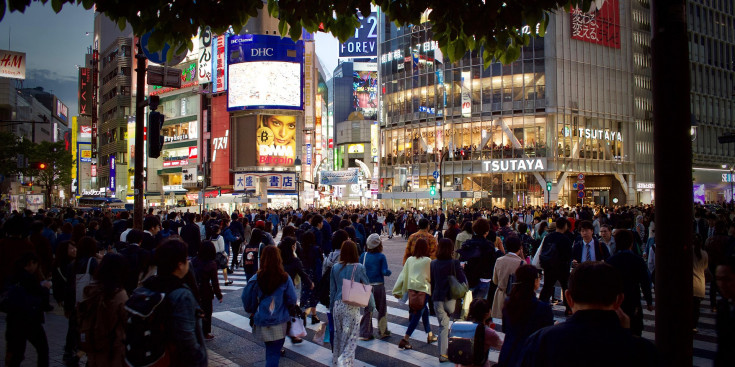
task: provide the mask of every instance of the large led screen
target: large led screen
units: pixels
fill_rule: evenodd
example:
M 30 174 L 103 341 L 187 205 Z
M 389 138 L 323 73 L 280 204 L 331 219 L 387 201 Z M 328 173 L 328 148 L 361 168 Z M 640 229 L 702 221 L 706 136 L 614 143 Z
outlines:
M 257 121 L 257 127 L 255 141 L 257 149 L 256 153 L 258 166 L 267 166 L 290 167 L 294 166 L 294 162 L 296 147 L 296 139 L 297 125 L 296 116 L 274 115 L 259 115 Z
M 378 96 L 378 80 L 377 65 L 368 63 L 364 66 L 355 62 L 355 68 L 353 72 L 353 110 L 361 112 L 366 120 L 373 120 L 377 119 Z
M 302 92 L 301 81 L 301 65 L 297 63 L 271 61 L 248 62 L 231 65 L 229 69 L 229 78 L 228 109 L 242 108 L 246 109 L 257 108 L 265 108 L 265 106 L 273 106 L 297 108 L 301 107 Z
M 288 109 L 299 110 L 303 109 L 303 79 L 304 45 L 303 41 L 294 42 L 289 38 L 282 38 L 278 36 L 245 34 L 228 37 L 226 50 L 228 89 L 228 111 L 251 109 Z

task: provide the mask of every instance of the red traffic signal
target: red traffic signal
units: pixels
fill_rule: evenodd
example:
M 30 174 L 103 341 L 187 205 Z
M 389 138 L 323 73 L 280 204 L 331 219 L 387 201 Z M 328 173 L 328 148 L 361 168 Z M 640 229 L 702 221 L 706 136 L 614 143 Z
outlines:
M 32 163 L 31 164 L 31 168 L 40 170 L 44 170 L 48 168 L 48 164 L 47 164 L 43 162 L 34 162 Z
M 34 182 L 24 182 L 20 184 L 22 185 L 20 186 L 27 187 L 32 187 L 33 183 Z

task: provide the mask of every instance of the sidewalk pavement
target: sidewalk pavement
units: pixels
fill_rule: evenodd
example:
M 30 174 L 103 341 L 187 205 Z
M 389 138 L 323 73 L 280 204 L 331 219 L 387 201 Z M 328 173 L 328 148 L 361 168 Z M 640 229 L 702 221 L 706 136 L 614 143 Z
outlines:
M 45 314 L 46 320 L 44 327 L 46 331 L 50 354 L 50 367 L 64 367 L 63 358 L 63 354 L 68 322 L 64 316 L 62 308 L 53 302 L 55 307 L 53 311 Z M 235 367 L 239 365 L 216 353 L 212 350 L 208 350 L 209 367 Z M 6 314 L 0 315 L 0 367 L 5 366 L 6 346 L 5 330 L 6 328 Z M 34 367 L 37 363 L 37 355 L 33 346 L 29 343 L 27 343 L 25 358 L 21 365 L 23 367 Z M 83 357 L 80 366 L 84 366 L 87 359 Z

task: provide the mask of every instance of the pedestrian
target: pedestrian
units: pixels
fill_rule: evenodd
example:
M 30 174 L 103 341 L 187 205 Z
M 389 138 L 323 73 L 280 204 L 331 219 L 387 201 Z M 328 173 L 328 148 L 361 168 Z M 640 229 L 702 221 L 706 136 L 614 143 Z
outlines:
M 7 297 L 0 306 L 3 312 L 7 313 L 6 324 L 6 351 L 5 362 L 8 367 L 18 367 L 25 358 L 26 342 L 30 342 L 36 350 L 38 367 L 49 367 L 49 345 L 43 325 L 45 319 L 44 312 L 51 311 L 53 307 L 49 305 L 49 289 L 51 285 L 48 281 L 41 281 L 40 270 L 40 259 L 32 252 L 25 252 L 16 259 L 11 271 L 12 275 L 8 281 Z
M 698 324 L 700 313 L 700 308 L 702 300 L 705 298 L 706 288 L 706 273 L 709 272 L 708 265 L 708 254 L 702 250 L 702 241 L 700 235 L 694 234 L 692 250 L 693 248 L 693 332 L 698 333 Z M 711 272 L 709 275 L 712 276 Z
M 706 239 L 704 247 L 708 255 L 708 259 L 709 269 L 712 274 L 715 274 L 717 265 L 721 263 L 726 257 L 726 250 L 731 239 L 727 235 L 725 222 L 718 219 L 710 230 L 711 236 Z M 718 291 L 718 284 L 714 276 L 710 282 L 710 306 L 712 312 L 716 312 L 717 297 Z
M 735 256 L 731 255 L 721 261 L 723 262 L 716 267 L 715 277 L 722 295 L 717 305 L 716 324 L 717 338 L 718 346 L 715 358 L 714 367 L 725 367 L 735 365 L 735 332 L 735 314 L 732 309 L 735 309 Z
M 228 259 L 226 251 L 226 243 L 224 237 L 220 234 L 221 228 L 219 224 L 214 224 L 209 227 L 208 232 L 208 240 L 212 242 L 215 246 L 215 261 L 217 262 L 218 268 L 222 270 L 224 279 L 224 285 L 227 286 L 234 283 L 228 280 L 228 273 L 227 269 Z
M 641 336 L 643 329 L 643 319 L 644 317 L 641 302 L 641 290 L 645 298 L 648 311 L 654 311 L 652 296 L 651 285 L 651 280 L 645 263 L 641 257 L 633 253 L 632 249 L 634 241 L 634 234 L 631 230 L 617 229 L 615 235 L 618 253 L 605 261 L 620 271 L 622 279 L 624 299 L 621 305 L 622 312 L 625 312 L 630 319 L 630 330 L 633 335 Z
M 99 366 L 124 367 L 125 347 L 124 343 L 125 335 L 125 321 L 128 315 L 124 305 L 128 299 L 128 295 L 124 287 L 128 265 L 124 256 L 114 253 L 108 253 L 101 260 L 94 277 L 94 281 L 84 289 L 83 300 L 77 305 L 78 324 L 80 325 L 81 347 L 87 354 L 87 366 L 92 367 Z
M 491 317 L 501 319 L 503 316 L 502 311 L 505 300 L 508 295 L 508 280 L 511 274 L 514 274 L 519 267 L 525 264 L 523 257 L 523 249 L 520 240 L 518 236 L 510 235 L 505 242 L 506 254 L 497 259 L 494 269 L 492 279 L 497 288 L 494 294 Z M 525 222 L 519 224 L 525 226 Z
M 329 307 L 327 314 L 328 331 L 329 335 L 328 339 L 333 347 L 334 335 L 334 327 L 333 312 L 331 306 L 333 303 L 331 288 L 331 273 L 333 266 L 340 261 L 341 248 L 344 243 L 349 240 L 349 236 L 345 230 L 336 230 L 331 239 L 333 250 L 324 261 L 322 267 L 322 275 L 321 280 L 318 286 L 319 302 Z
M 472 221 L 467 221 L 463 223 L 462 231 L 457 234 L 455 244 L 455 253 L 458 257 L 459 255 L 457 251 L 461 248 L 463 243 L 468 240 L 471 239 L 474 234 L 472 228 Z
M 605 245 L 608 249 L 608 253 L 612 256 L 617 252 L 617 249 L 614 237 L 612 235 L 612 227 L 608 224 L 603 224 L 600 228 L 600 235 L 599 242 Z M 644 259 L 646 256 L 650 250 L 650 245 L 644 255 Z M 649 239 L 649 244 L 652 244 Z
M 460 255 L 460 261 L 466 262 L 464 268 L 473 299 L 482 298 L 486 298 L 489 293 L 496 259 L 502 255 L 498 252 L 494 246 L 486 237 L 491 231 L 490 223 L 485 218 L 478 218 L 472 225 L 473 237 L 469 240 L 463 242 L 462 247 L 459 251 Z
M 354 365 L 357 342 L 359 332 L 360 308 L 356 306 L 347 304 L 342 301 L 343 279 L 350 279 L 359 283 L 366 284 L 370 283 L 364 268 L 359 262 L 357 246 L 353 241 L 345 241 L 341 247 L 339 263 L 333 265 L 331 272 L 330 285 L 330 309 L 333 315 L 335 333 L 333 341 L 332 366 L 337 367 Z M 375 303 L 371 294 L 368 306 L 371 310 L 375 308 Z
M 405 238 L 408 238 L 407 239 L 418 230 L 418 228 L 416 220 L 413 213 L 411 212 L 406 216 L 404 227 L 405 225 Z M 428 223 L 427 225 L 427 230 L 428 228 Z
M 70 241 L 66 240 L 61 242 L 57 245 L 53 266 L 52 278 L 52 286 L 53 296 L 59 306 L 64 306 L 66 288 L 71 286 L 70 284 L 72 275 L 71 272 L 71 266 L 77 254 L 77 247 Z
M 192 261 L 192 266 L 199 292 L 199 297 L 198 301 L 203 311 L 202 327 L 205 340 L 211 340 L 215 337 L 211 332 L 212 317 L 213 309 L 212 303 L 215 295 L 221 304 L 224 297 L 221 292 L 217 275 L 217 265 L 215 261 L 216 251 L 214 244 L 210 241 L 204 241 L 201 245 L 197 255 Z
M 494 349 L 500 350 L 503 345 L 503 341 L 495 331 L 492 326 L 492 318 L 490 314 L 491 310 L 491 305 L 489 301 L 485 299 L 474 299 L 471 303 L 469 309 L 468 320 L 484 327 L 484 344 L 482 348 L 484 360 L 484 364 L 461 365 L 464 367 L 491 367 L 491 363 L 488 358 L 489 350 Z
M 582 237 L 574 243 L 572 250 L 572 266 L 575 267 L 580 263 L 588 261 L 605 261 L 610 255 L 608 247 L 601 244 L 599 240 L 594 237 L 594 229 L 592 223 L 589 221 L 584 220 L 576 223 Z
M 314 284 L 304 270 L 302 263 L 296 254 L 297 244 L 295 237 L 288 236 L 282 239 L 278 246 L 281 254 L 282 262 L 284 269 L 289 275 L 293 282 L 294 278 L 294 290 L 297 296 L 297 304 L 301 292 L 301 288 L 305 288 L 313 290 Z M 301 338 L 295 337 L 291 337 L 292 342 L 295 344 L 301 343 Z M 289 228 L 288 226 L 283 229 Z
M 531 265 L 521 265 L 515 271 L 515 282 L 511 294 L 505 301 L 502 310 L 502 330 L 505 336 L 498 360 L 498 367 L 515 367 L 522 358 L 521 349 L 529 336 L 542 328 L 553 325 L 554 321 L 552 309 L 549 304 L 539 301 L 536 295 L 536 291 L 540 286 L 540 274 L 537 268 Z
M 299 257 L 302 263 L 304 271 L 309 279 L 316 285 L 320 282 L 322 273 L 321 274 L 323 259 L 322 249 L 315 245 L 315 234 L 312 232 L 307 232 L 302 236 L 301 247 L 302 250 Z M 317 324 L 320 322 L 316 312 L 316 308 L 318 301 L 317 293 L 315 287 L 302 287 L 301 292 L 301 305 L 307 316 L 311 315 L 311 324 Z
M 453 244 L 456 242 L 457 235 L 460 233 L 460 230 L 456 223 L 455 219 L 449 219 L 448 223 L 448 227 L 444 232 L 443 237 L 451 240 Z
M 164 337 L 165 349 L 170 360 L 170 366 L 183 366 L 202 367 L 207 366 L 207 352 L 204 342 L 201 313 L 197 298 L 185 280 L 190 271 L 190 263 L 187 259 L 188 253 L 187 244 L 178 239 L 168 239 L 160 244 L 155 251 L 153 261 L 157 268 L 157 274 L 145 280 L 140 288 L 133 293 L 130 300 L 139 299 L 138 292 L 143 295 L 150 294 L 163 294 L 164 308 L 153 307 L 160 314 L 161 325 L 153 329 L 161 328 L 165 330 Z M 135 350 L 133 343 L 137 346 L 147 343 L 143 336 L 134 338 L 130 333 L 126 332 L 126 359 L 131 350 Z M 129 310 L 136 304 L 127 303 Z
M 654 345 L 649 341 L 632 335 L 628 329 L 630 321 L 620 307 L 624 297 L 623 283 L 619 271 L 609 264 L 598 262 L 584 262 L 574 269 L 569 280 L 569 288 L 565 293 L 565 298 L 574 313 L 572 317 L 559 324 L 541 329 L 530 336 L 521 351 L 522 359 L 518 366 L 597 366 L 602 367 L 625 366 L 648 367 L 657 365 L 657 354 Z M 633 240 L 629 234 L 631 246 Z
M 386 256 L 382 253 L 383 249 L 382 241 L 379 233 L 372 233 L 368 238 L 366 242 L 367 251 L 361 255 L 359 261 L 365 268 L 367 276 L 372 287 L 372 292 L 378 314 L 378 338 L 383 339 L 388 338 L 391 334 L 387 327 L 387 310 L 385 284 L 385 277 L 392 274 L 388 267 Z M 360 322 L 360 340 L 370 340 L 374 339 L 372 321 L 372 312 L 367 306 L 363 311 L 363 315 Z
M 566 234 L 570 224 L 565 218 L 559 216 L 554 223 L 556 228 L 554 232 L 547 235 L 544 240 L 539 256 L 540 263 L 543 270 L 544 282 L 542 289 L 539 296 L 539 300 L 548 303 L 553 293 L 556 282 L 559 282 L 563 292 L 566 292 L 569 275 L 569 271 L 571 263 L 572 247 L 572 242 Z M 565 315 L 571 316 L 571 309 L 565 300 Z
M 418 231 L 410 235 L 407 242 L 406 249 L 404 253 L 403 261 L 404 265 L 406 261 L 412 255 L 415 244 L 418 240 L 423 239 L 427 242 L 428 248 L 428 255 L 431 259 L 435 259 L 435 256 L 437 244 L 437 240 L 429 231 L 429 220 L 425 218 L 421 218 L 418 223 Z
M 399 344 L 399 349 L 412 349 L 409 339 L 421 320 L 427 334 L 427 343 L 431 343 L 438 340 L 433 334 L 430 327 L 429 318 L 428 302 L 431 294 L 431 276 L 429 250 L 428 243 L 424 238 L 418 239 L 413 247 L 413 253 L 405 262 L 402 270 L 397 279 L 392 292 L 395 297 L 399 299 L 407 299 L 409 302 L 409 323 L 406 333 Z
M 454 276 L 460 284 L 466 284 L 467 280 L 459 261 L 454 259 L 454 244 L 450 239 L 444 238 L 438 242 L 437 259 L 430 262 L 431 293 L 437 318 L 439 322 L 439 334 L 438 338 L 439 360 L 441 363 L 449 361 L 447 353 L 450 316 L 454 313 L 458 299 L 450 297 L 450 287 L 449 276 Z M 453 220 L 454 219 L 450 219 L 450 225 Z
M 156 216 L 149 216 L 144 219 L 143 224 L 144 236 L 140 246 L 148 251 L 152 252 L 157 246 L 160 240 L 161 223 L 159 218 Z

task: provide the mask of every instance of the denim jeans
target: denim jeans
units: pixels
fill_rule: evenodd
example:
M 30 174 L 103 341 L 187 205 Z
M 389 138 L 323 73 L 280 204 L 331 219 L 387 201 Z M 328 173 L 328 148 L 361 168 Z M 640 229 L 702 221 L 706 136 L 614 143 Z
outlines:
M 394 224 L 393 222 L 389 222 L 388 224 L 387 222 L 387 234 L 392 237 L 393 235 L 394 228 Z
M 278 367 L 281 354 L 281 350 L 285 342 L 285 338 L 274 341 L 269 342 L 265 342 L 266 350 L 266 362 L 265 367 Z
M 433 301 L 435 311 L 440 325 L 439 331 L 438 344 L 440 355 L 447 356 L 450 315 L 454 312 L 457 300 L 447 300 L 445 301 Z
M 405 335 L 411 336 L 413 332 L 417 327 L 421 319 L 423 322 L 425 332 L 427 333 L 431 332 L 429 320 L 429 310 L 427 306 L 429 298 L 428 295 L 426 296 L 424 306 L 422 310 L 417 312 L 411 313 L 409 319 L 409 324 Z

